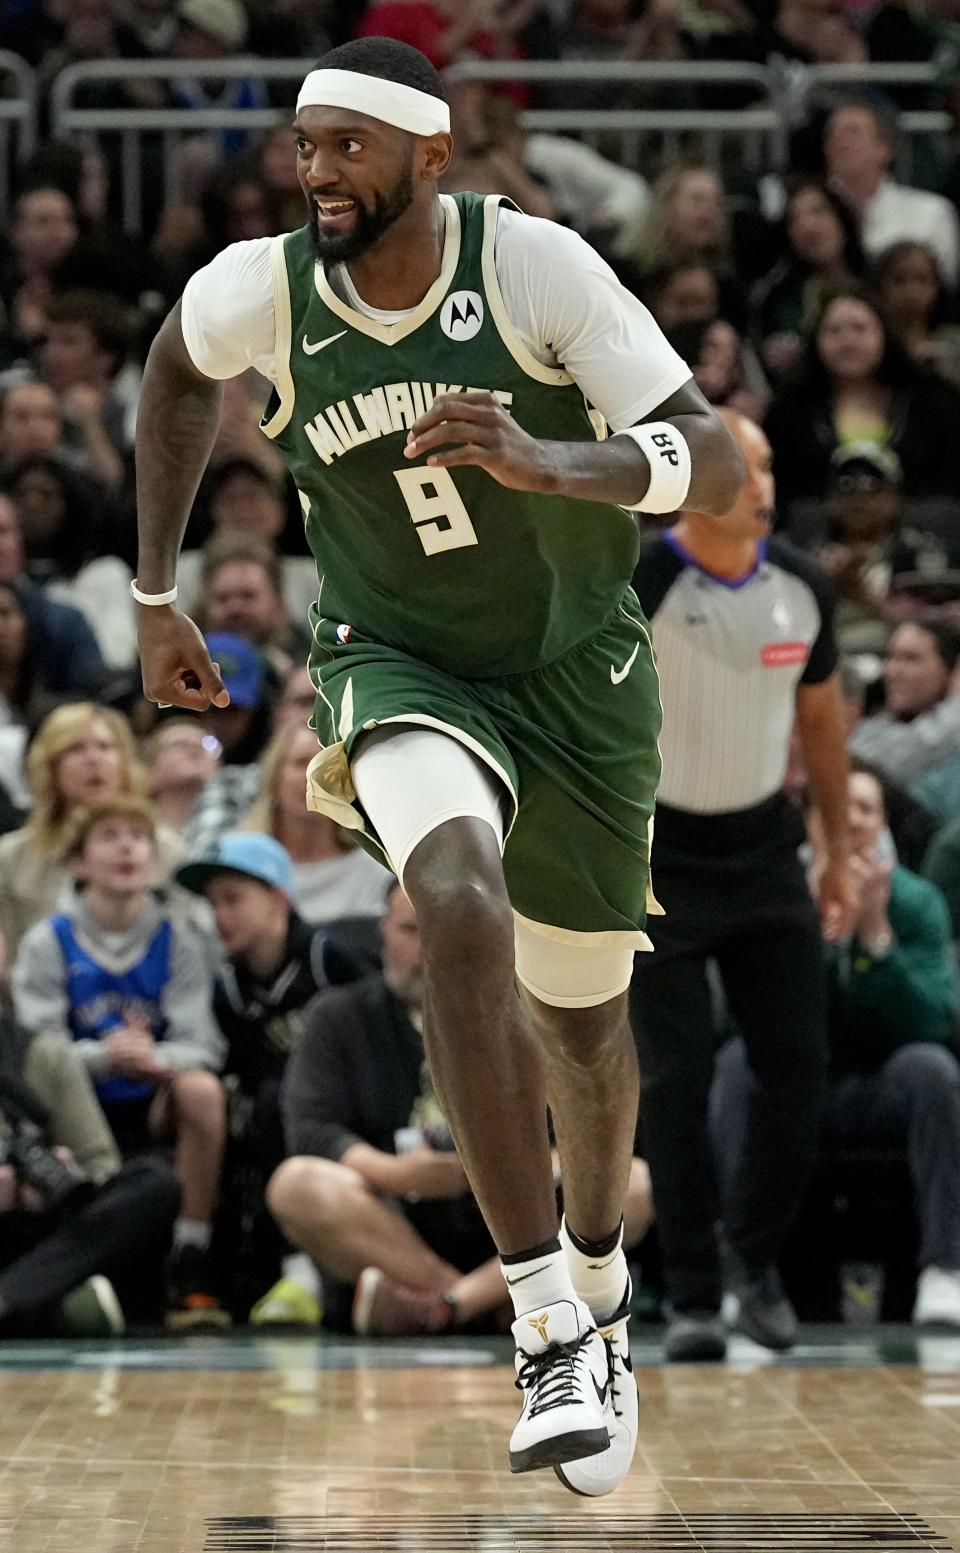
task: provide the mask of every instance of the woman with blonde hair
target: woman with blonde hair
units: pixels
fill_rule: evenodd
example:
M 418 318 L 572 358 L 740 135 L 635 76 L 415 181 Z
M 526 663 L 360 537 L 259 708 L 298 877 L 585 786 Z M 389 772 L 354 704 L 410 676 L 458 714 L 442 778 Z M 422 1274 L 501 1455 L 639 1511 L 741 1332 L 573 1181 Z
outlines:
M 79 809 L 93 801 L 119 793 L 146 797 L 146 776 L 136 756 L 134 740 L 126 721 L 116 712 L 88 701 L 60 705 L 43 721 L 26 756 L 27 784 L 34 800 L 31 815 L 23 828 L 0 838 L 0 927 L 11 962 L 22 937 L 34 923 L 53 913 L 69 875 L 62 850 L 72 820 Z M 165 878 L 176 863 L 179 843 L 172 833 L 162 828 L 159 840 L 161 871 Z
M 261 788 L 241 828 L 271 835 L 285 847 L 293 863 L 298 913 L 310 924 L 326 923 L 346 916 L 383 915 L 388 875 L 383 867 L 357 846 L 350 834 L 325 816 L 306 809 L 306 769 L 317 750 L 316 734 L 299 722 L 288 722 L 275 735 L 261 760 Z
M 708 264 L 729 263 L 731 256 L 731 235 L 724 188 L 716 172 L 707 165 L 673 165 L 662 173 L 653 187 L 651 201 L 639 242 L 636 259 L 644 271 L 654 270 L 680 258 L 696 258 Z

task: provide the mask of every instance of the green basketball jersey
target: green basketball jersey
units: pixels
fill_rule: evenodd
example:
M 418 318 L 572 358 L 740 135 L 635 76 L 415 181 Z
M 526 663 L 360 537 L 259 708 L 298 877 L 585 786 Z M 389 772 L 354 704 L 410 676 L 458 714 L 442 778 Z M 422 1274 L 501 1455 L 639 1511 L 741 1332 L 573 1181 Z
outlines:
M 318 563 L 320 594 L 315 618 L 336 622 L 454 674 L 474 678 L 522 672 L 549 662 L 596 631 L 620 602 L 637 560 L 639 538 L 632 518 L 617 506 L 507 490 L 480 468 L 437 469 L 403 458 L 408 431 L 437 395 L 462 389 L 490 389 L 533 438 L 593 441 L 597 435 L 582 394 L 567 372 L 538 363 L 508 320 L 493 264 L 499 196 L 460 195 L 444 198 L 448 230 L 441 273 L 417 309 L 397 323 L 383 324 L 357 312 L 335 294 L 315 257 L 308 227 L 273 242 L 277 388 L 262 425 L 285 454 L 301 495 L 308 541 Z

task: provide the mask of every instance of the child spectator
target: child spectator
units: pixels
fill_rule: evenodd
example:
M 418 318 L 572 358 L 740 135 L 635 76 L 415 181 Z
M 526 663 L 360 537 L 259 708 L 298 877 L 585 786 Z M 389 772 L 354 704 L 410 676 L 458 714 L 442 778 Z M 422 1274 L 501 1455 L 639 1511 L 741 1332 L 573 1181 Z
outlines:
M 33 927 L 23 940 L 12 972 L 16 1016 L 28 1031 L 60 1033 L 76 1042 L 122 1154 L 142 1154 L 160 1137 L 172 1140 L 182 1197 L 170 1265 L 169 1324 L 174 1327 L 229 1324 L 213 1291 L 209 1255 L 212 1218 L 217 1199 L 225 1134 L 224 1094 L 218 1077 L 224 1047 L 211 1012 L 212 978 L 205 951 L 192 928 L 152 894 L 149 883 L 156 869 L 156 828 L 152 809 L 141 798 L 116 796 L 91 803 L 74 821 L 65 850 L 76 882 L 64 910 Z

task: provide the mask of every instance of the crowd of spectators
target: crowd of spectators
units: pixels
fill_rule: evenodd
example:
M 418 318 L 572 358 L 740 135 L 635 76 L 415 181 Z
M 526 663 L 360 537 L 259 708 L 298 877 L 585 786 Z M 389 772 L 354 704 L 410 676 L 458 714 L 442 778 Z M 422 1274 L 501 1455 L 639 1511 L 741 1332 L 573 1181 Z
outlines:
M 420 949 L 411 906 L 350 834 L 304 807 L 305 770 L 316 749 L 305 612 L 316 585 L 296 489 L 258 423 L 270 386 L 253 371 L 227 383 L 222 425 L 187 530 L 179 584 L 230 690 L 230 706 L 195 718 L 156 709 L 141 697 L 129 584 L 135 556 L 133 441 L 142 364 L 153 333 L 191 275 L 226 245 L 292 230 L 304 218 L 290 131 L 230 129 L 179 140 L 173 177 L 159 138 L 141 137 L 142 228 L 122 231 L 123 172 L 113 139 L 51 138 L 50 87 L 67 64 L 88 59 L 196 62 L 197 76 L 85 83 L 82 107 L 288 107 L 294 86 L 250 73 L 218 79 L 216 62 L 234 55 L 313 58 L 350 35 L 385 34 L 418 46 L 442 69 L 465 59 L 823 64 L 931 63 L 931 82 L 809 97 L 786 163 L 751 179 L 735 147 L 691 143 L 670 159 L 653 133 L 625 163 L 621 141 L 529 132 L 526 107 L 762 106 L 749 89 L 625 80 L 450 87 L 458 148 L 448 187 L 507 194 L 529 213 L 569 224 L 595 245 L 685 356 L 705 397 L 763 422 L 773 450 L 779 533 L 817 557 L 833 582 L 850 726 L 851 822 L 864 900 L 861 938 L 893 933 L 894 952 L 869 968 L 852 942 L 827 948 L 834 1076 L 824 1117 L 830 1146 L 895 1137 L 913 1170 L 921 1267 L 955 1275 L 935 1296 L 960 1327 L 960 1078 L 954 948 L 960 937 L 960 302 L 960 11 L 955 0 L 464 0 L 274 0 L 23 0 L 0 17 L 0 42 L 35 69 L 47 139 L 10 173 L 11 197 L 0 234 L 0 928 L 7 964 L 0 1041 L 0 1331 L 118 1329 L 123 1317 L 103 1273 L 125 1291 L 137 1266 L 166 1266 L 165 1316 L 173 1326 L 253 1321 L 344 1324 L 363 1332 L 442 1331 L 502 1318 L 505 1292 L 422 1059 Z M 746 1102 L 742 1053 L 733 1041 L 717 1070 L 715 1155 L 722 1178 Z M 637 1247 L 654 1216 L 649 1177 L 639 1157 L 631 1179 L 626 1245 Z M 27 1135 L 45 1138 L 66 1179 L 40 1188 L 24 1164 Z M 941 108 L 953 129 L 911 137 L 908 165 L 898 116 L 916 108 Z

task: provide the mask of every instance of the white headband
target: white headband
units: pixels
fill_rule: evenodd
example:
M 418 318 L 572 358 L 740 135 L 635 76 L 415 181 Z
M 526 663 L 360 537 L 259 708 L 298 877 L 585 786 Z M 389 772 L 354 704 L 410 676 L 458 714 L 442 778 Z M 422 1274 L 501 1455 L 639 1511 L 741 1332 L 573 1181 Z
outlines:
M 311 71 L 305 79 L 298 95 L 297 112 L 307 106 L 337 107 L 354 110 L 417 135 L 427 136 L 450 131 L 450 109 L 443 100 L 403 84 L 346 70 L 324 69 Z

